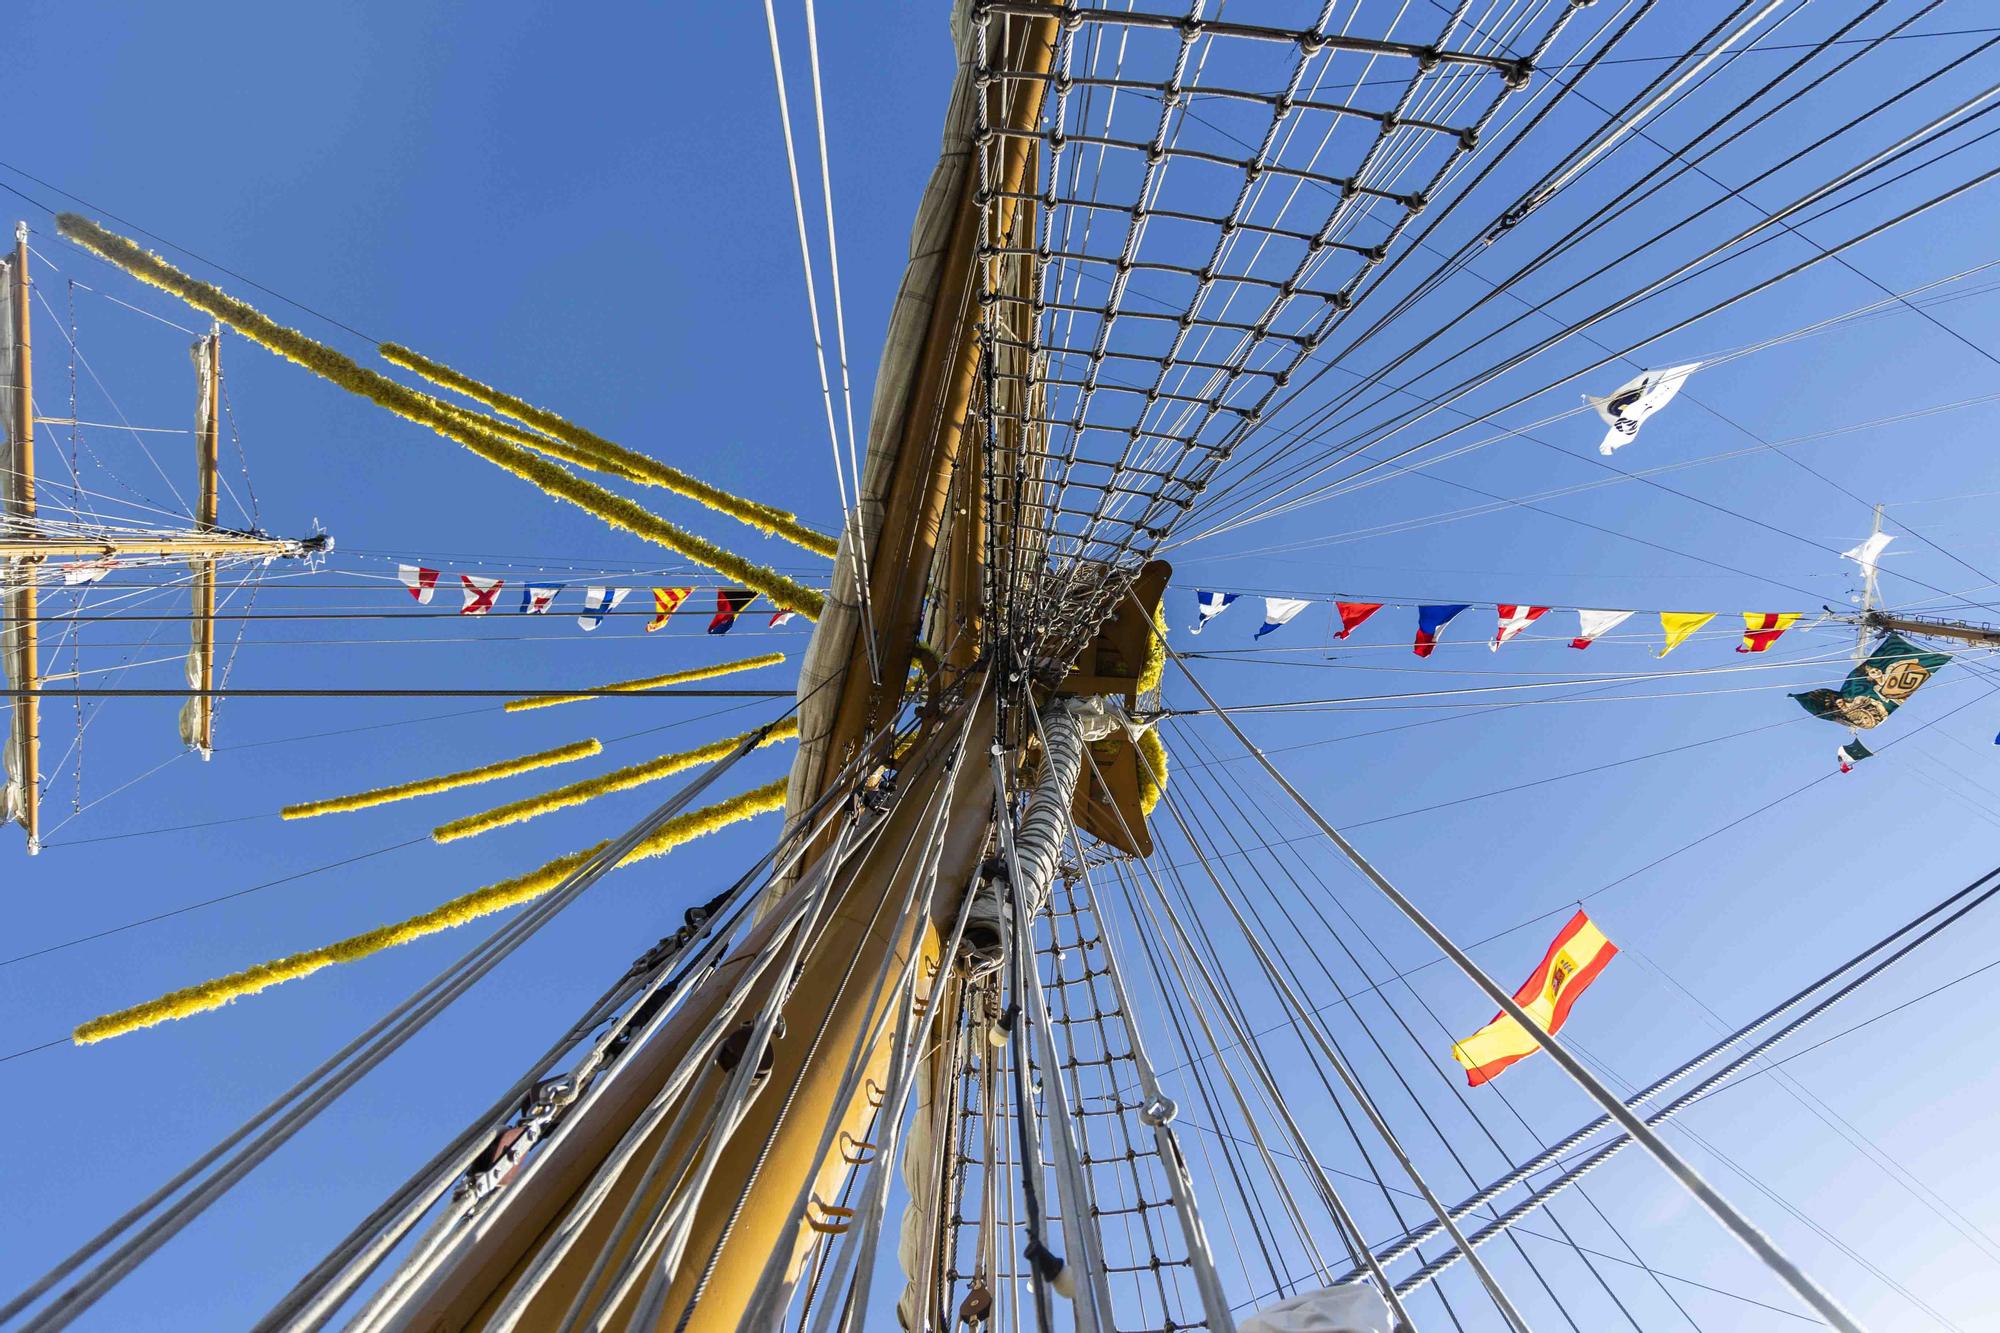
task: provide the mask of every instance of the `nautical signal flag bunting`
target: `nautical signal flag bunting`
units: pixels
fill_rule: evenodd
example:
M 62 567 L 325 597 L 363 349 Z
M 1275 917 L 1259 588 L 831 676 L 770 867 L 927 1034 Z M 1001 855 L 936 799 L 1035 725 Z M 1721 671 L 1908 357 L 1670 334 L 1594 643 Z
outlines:
M 1716 616 L 1714 612 L 1690 613 L 1661 611 L 1659 617 L 1664 637 L 1664 645 L 1657 655 L 1663 658 Z
M 1419 615 L 1413 650 L 1418 657 L 1429 657 L 1436 647 L 1439 634 L 1445 625 L 1471 605 L 1467 604 L 1427 605 L 1418 607 Z
M 747 608 L 757 595 L 753 590 L 724 588 L 717 591 L 717 609 L 707 627 L 707 633 L 713 635 L 726 634 L 732 629 L 739 614 Z
M 1286 625 L 1313 602 L 1309 599 L 1265 597 L 1265 620 L 1252 638 L 1260 638 Z
M 1571 640 L 1570 646 L 1574 649 L 1587 649 L 1597 638 L 1630 618 L 1635 612 L 1627 610 L 1578 609 L 1579 627 L 1578 635 Z
M 1197 591 L 1197 607 L 1198 621 L 1188 629 L 1190 633 L 1199 634 L 1208 621 L 1220 613 L 1236 600 L 1239 594 L 1207 591 Z
M 1735 651 L 1742 653 L 1761 653 L 1767 651 L 1776 640 L 1799 619 L 1799 613 L 1762 613 L 1744 612 L 1745 630 L 1742 642 Z
M 399 564 L 399 578 L 414 599 L 421 604 L 428 604 L 432 600 L 440 573 L 437 569 L 407 564 Z
M 585 609 L 577 618 L 578 626 L 586 632 L 595 631 L 605 618 L 629 595 L 630 588 L 593 586 L 587 589 L 585 596 Z
M 1498 604 L 1497 609 L 1498 621 L 1495 636 L 1488 646 L 1496 652 L 1501 645 L 1521 632 L 1547 612 L 1550 607 L 1514 604 Z
M 1336 602 L 1336 608 L 1342 627 L 1334 637 L 1338 639 L 1346 639 L 1353 630 L 1358 627 L 1382 607 L 1383 603 L 1357 602 L 1342 602 Z
M 1618 950 L 1580 909 L 1555 937 L 1534 973 L 1514 994 L 1515 1001 L 1539 1027 L 1552 1035 L 1561 1030 L 1576 999 L 1587 989 Z M 1488 1082 L 1516 1062 L 1540 1049 L 1536 1038 L 1503 1012 L 1478 1032 L 1453 1046 L 1452 1055 L 1466 1070 L 1470 1087 Z
M 647 632 L 653 632 L 665 627 L 674 611 L 696 590 L 691 586 L 676 587 L 656 587 L 652 589 L 655 607 L 655 614 L 645 627 Z
M 493 610 L 499 593 L 504 585 L 504 580 L 499 578 L 483 579 L 467 574 L 460 574 L 463 600 L 459 615 L 484 615 Z

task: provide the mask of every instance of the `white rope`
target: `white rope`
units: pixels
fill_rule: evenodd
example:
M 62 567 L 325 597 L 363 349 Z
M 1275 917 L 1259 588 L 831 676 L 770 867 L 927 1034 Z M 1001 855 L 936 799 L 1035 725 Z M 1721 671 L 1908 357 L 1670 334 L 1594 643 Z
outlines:
M 1832 1296 L 1803 1272 L 1777 1245 L 1707 1182 L 1695 1168 L 1669 1146 L 1592 1073 L 1557 1038 L 1529 1017 L 1520 1004 L 1347 841 L 1261 752 L 1186 666 L 1169 644 L 1164 649 L 1237 740 L 1298 807 L 1365 877 L 1540 1047 L 1681 1185 L 1793 1292 L 1841 1333 L 1861 1333 L 1861 1329 Z
M 835 318 L 836 342 L 847 437 L 848 468 L 854 480 L 854 519 L 856 530 L 856 549 L 864 588 L 867 576 L 865 519 L 862 509 L 861 481 L 863 476 L 856 452 L 856 435 L 844 323 L 844 314 L 825 119 L 814 0 L 805 0 L 805 7 L 822 191 L 829 256 L 830 286 Z
M 861 512 L 862 477 L 857 464 L 853 473 L 853 497 L 850 501 L 827 366 L 808 231 L 803 206 L 779 37 L 772 0 L 763 0 L 808 302 L 809 317 L 845 531 L 851 522 L 861 614 L 859 631 L 866 651 L 871 679 L 879 684 L 874 627 L 868 608 L 869 576 Z M 825 197 L 830 254 L 835 250 L 830 180 L 827 165 L 815 24 L 808 4 L 809 42 L 811 46 L 815 108 L 818 115 L 823 191 Z M 849 434 L 847 449 L 850 462 L 854 460 L 852 409 L 846 362 L 844 328 L 836 255 L 832 263 L 833 287 L 843 391 Z

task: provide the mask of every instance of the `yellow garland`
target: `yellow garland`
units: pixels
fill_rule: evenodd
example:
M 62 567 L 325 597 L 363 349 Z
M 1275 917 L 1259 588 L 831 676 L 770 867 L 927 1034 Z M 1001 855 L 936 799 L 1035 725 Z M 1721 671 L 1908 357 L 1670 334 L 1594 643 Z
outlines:
M 751 732 L 613 770 L 596 778 L 583 780 L 445 823 L 432 831 L 435 842 L 447 843 L 583 803 L 601 796 L 631 789 L 722 758 L 734 751 Z M 795 718 L 782 721 L 760 740 L 757 748 L 797 738 L 798 724 Z
M 782 663 L 786 656 L 779 652 L 770 652 L 739 660 L 683 670 L 634 680 L 612 683 L 597 687 L 600 691 L 639 692 L 661 687 L 707 679 Z M 543 696 L 510 701 L 504 705 L 504 711 L 516 712 L 586 700 L 602 696 L 597 694 Z
M 56 218 L 61 233 L 138 278 L 175 295 L 275 353 L 300 364 L 345 389 L 459 443 L 481 457 L 609 523 L 698 562 L 763 595 L 778 606 L 818 619 L 824 607 L 824 597 L 767 567 L 749 561 L 671 523 L 625 497 L 572 474 L 556 464 L 473 423 L 475 418 L 362 366 L 337 351 L 275 321 L 218 288 L 189 277 L 158 256 L 74 213 L 59 213 Z
M 1150 817 L 1162 797 L 1169 775 L 1168 755 L 1156 726 L 1143 730 L 1138 739 L 1140 801 L 1142 813 Z
M 676 468 L 608 440 L 557 415 L 479 381 L 401 345 L 387 342 L 377 348 L 385 360 L 474 400 L 500 414 L 523 422 L 540 432 L 571 447 L 581 457 L 571 460 L 597 459 L 584 465 L 616 472 L 689 498 L 768 534 L 780 536 L 812 552 L 832 559 L 838 548 L 834 539 L 803 526 L 792 513 L 740 497 L 704 482 Z
M 1165 608 L 1163 603 L 1156 607 L 1141 672 L 1136 684 L 1136 692 L 1142 696 L 1158 689 L 1162 682 L 1166 660 L 1166 639 L 1167 629 Z
M 350 795 L 291 805 L 281 809 L 281 817 L 287 821 L 377 806 L 500 779 L 533 770 L 590 757 L 601 752 L 601 743 L 593 738 L 516 758 L 504 760 L 462 771 L 388 786 Z
M 495 416 L 474 412 L 431 395 L 420 395 L 440 413 L 456 418 L 469 427 L 486 431 L 514 444 L 544 453 L 561 460 L 597 470 L 610 472 L 624 480 L 638 482 L 640 478 L 614 462 L 565 445 Z
M 168 994 L 157 999 L 90 1020 L 75 1029 L 72 1040 L 79 1045 L 94 1043 L 147 1027 L 221 1007 L 242 996 L 309 975 L 330 965 L 354 961 L 532 900 L 548 892 L 607 845 L 608 840 L 550 862 L 537 870 L 458 896 L 423 914 L 314 949 L 288 956 Z M 784 778 L 729 799 L 673 818 L 626 855 L 620 866 L 663 853 L 736 822 L 784 807 Z

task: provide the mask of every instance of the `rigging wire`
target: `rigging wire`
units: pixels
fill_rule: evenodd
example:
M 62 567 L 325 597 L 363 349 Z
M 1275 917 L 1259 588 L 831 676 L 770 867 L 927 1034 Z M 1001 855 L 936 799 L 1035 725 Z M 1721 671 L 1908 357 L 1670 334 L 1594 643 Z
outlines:
M 1975 111 L 1971 108 L 1978 106 L 1981 99 L 1976 97 L 1935 120 L 1914 135 L 1907 136 L 1889 149 L 1878 153 L 1858 167 L 1852 168 L 1842 173 L 1829 183 L 1821 185 L 1775 213 L 1765 214 L 1754 224 L 1731 239 L 1713 247 L 1701 257 L 1689 263 L 1684 263 L 1665 278 L 1658 279 L 1634 292 L 1622 297 L 1594 314 L 1567 326 L 1563 334 L 1553 338 L 1543 340 L 1524 352 L 1514 354 L 1475 376 L 1463 381 L 1457 386 L 1441 394 L 1424 400 L 1418 407 L 1400 415 L 1395 419 L 1394 428 L 1399 429 L 1409 426 L 1429 415 L 1440 407 L 1448 405 L 1473 387 L 1486 382 L 1543 350 L 1554 345 L 1562 336 L 1588 328 L 1614 312 L 1628 307 L 1647 296 L 1658 294 L 1680 284 L 1703 266 L 1723 255 L 1736 245 L 1775 224 L 1783 224 L 1788 217 L 1802 209 L 1825 199 L 1842 187 L 1857 182 L 1891 162 L 1897 157 L 1923 148 L 1926 136 L 1941 135 L 1949 130 L 1955 121 L 1963 120 L 1968 123 L 1984 114 L 1990 107 Z M 1822 248 L 1813 260 L 1780 274 L 1779 278 L 1754 286 L 1722 303 L 1712 307 L 1691 318 L 1680 322 L 1646 340 L 1651 341 L 1682 328 L 1711 313 L 1748 296 L 1822 259 L 1835 257 L 1842 251 L 1854 244 L 1886 228 L 1876 228 L 1829 249 Z M 1246 474 L 1220 491 L 1204 498 L 1203 507 L 1212 509 L 1223 496 L 1241 486 L 1248 475 L 1254 475 L 1255 468 L 1250 474 Z M 1391 392 L 1405 392 L 1411 390 L 1414 380 L 1394 388 Z M 1495 286 L 1492 294 L 1496 294 L 1507 287 L 1514 279 L 1510 278 Z M 1313 428 L 1309 425 L 1295 429 L 1292 434 L 1296 437 Z M 1951 68 L 1970 58 L 1970 54 L 1958 58 L 1945 68 Z M 1627 254 L 1633 254 L 1653 243 L 1649 241 L 1630 250 Z M 1564 292 L 1574 290 L 1588 278 L 1575 281 Z M 1360 437 L 1351 437 L 1349 441 L 1338 448 L 1350 448 Z M 1605 265 L 1589 276 L 1594 277 L 1608 269 L 1611 265 Z M 1947 192 L 1934 203 L 1950 197 L 1960 190 Z M 1380 426 L 1371 429 L 1373 433 L 1379 434 L 1387 428 Z M 1292 470 L 1294 475 L 1300 472 L 1306 465 L 1302 464 Z M 1859 121 L 1874 112 L 1870 111 L 1855 119 Z M 1851 203 L 1872 190 L 1844 202 Z M 1899 92 L 1890 101 L 1905 95 Z M 1897 218 L 1890 226 L 1905 219 Z M 1833 136 L 1823 136 L 1821 143 Z M 1575 374 L 1586 373 L 1593 366 Z M 1800 156 L 1806 149 L 1792 156 Z M 1845 204 L 1837 204 L 1832 207 L 1841 207 Z M 1904 216 L 1915 216 L 1913 212 Z M 1548 300 L 1540 304 L 1546 306 Z M 1368 387 L 1366 383 L 1358 387 Z M 1325 409 L 1329 414 L 1333 409 Z M 1336 451 L 1335 462 L 1339 458 Z M 1297 485 L 1296 481 L 1287 484 Z M 1985 97 L 1992 96 L 1990 91 Z M 1212 526 L 1210 532 L 1216 531 Z M 1382 401 L 1379 397 L 1374 401 Z

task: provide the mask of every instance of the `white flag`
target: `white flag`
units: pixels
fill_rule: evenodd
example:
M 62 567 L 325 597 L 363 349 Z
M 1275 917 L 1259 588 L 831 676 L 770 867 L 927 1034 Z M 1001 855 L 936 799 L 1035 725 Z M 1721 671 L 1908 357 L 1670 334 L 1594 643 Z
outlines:
M 1600 455 L 1608 456 L 1633 439 L 1644 422 L 1673 399 L 1685 381 L 1702 363 L 1696 362 L 1657 371 L 1646 371 L 1630 380 L 1610 396 L 1598 397 L 1586 394 L 1584 398 L 1610 427 L 1599 448 Z
M 105 578 L 119 563 L 114 557 L 99 560 L 66 562 L 59 565 L 63 585 L 70 586 L 94 584 Z
M 1579 609 L 1577 613 L 1579 618 L 1579 634 L 1571 642 L 1571 648 L 1586 649 L 1599 636 L 1620 624 L 1633 615 L 1634 611 Z
M 1879 558 L 1885 548 L 1894 538 L 1892 534 L 1877 532 L 1861 544 L 1840 554 L 1842 558 L 1853 560 L 1859 565 L 1865 576 L 1871 577 L 1875 575 Z
M 594 586 L 587 590 L 585 600 L 585 611 L 577 617 L 577 623 L 584 631 L 595 631 L 609 612 L 613 610 L 629 595 L 630 589 L 625 587 L 613 588 Z
M 1265 597 L 1266 610 L 1264 623 L 1252 637 L 1259 638 L 1285 625 L 1312 603 L 1307 599 L 1298 599 Z

